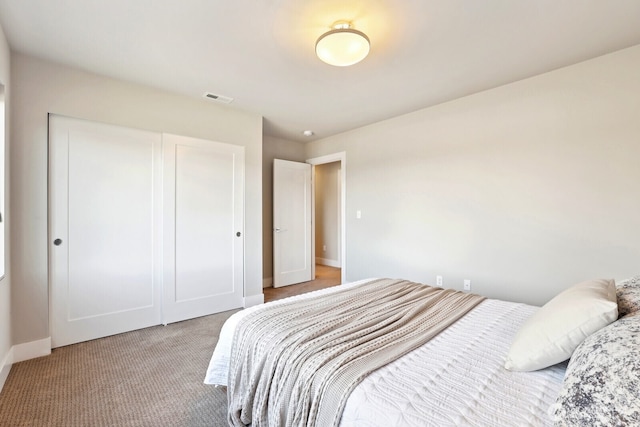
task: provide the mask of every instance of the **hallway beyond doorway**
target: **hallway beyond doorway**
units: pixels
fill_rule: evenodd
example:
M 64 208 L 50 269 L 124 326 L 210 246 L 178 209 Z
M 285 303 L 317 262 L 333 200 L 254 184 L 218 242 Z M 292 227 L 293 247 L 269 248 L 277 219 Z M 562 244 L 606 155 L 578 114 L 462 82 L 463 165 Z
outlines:
M 296 295 L 325 288 L 335 286 L 341 284 L 341 269 L 318 264 L 316 264 L 315 279 L 311 281 L 301 283 L 278 288 L 269 287 L 263 289 L 264 295 L 264 301 L 268 302 Z

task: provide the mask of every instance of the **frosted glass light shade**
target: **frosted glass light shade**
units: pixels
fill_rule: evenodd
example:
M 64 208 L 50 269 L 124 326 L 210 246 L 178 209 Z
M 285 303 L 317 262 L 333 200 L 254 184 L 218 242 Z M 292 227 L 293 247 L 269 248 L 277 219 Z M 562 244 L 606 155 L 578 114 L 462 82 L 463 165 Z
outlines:
M 368 37 L 363 33 L 357 30 L 350 28 L 338 28 L 325 33 L 316 41 L 316 55 L 325 63 L 336 66 L 349 66 L 357 63 L 364 59 L 368 54 L 370 49 L 370 43 Z

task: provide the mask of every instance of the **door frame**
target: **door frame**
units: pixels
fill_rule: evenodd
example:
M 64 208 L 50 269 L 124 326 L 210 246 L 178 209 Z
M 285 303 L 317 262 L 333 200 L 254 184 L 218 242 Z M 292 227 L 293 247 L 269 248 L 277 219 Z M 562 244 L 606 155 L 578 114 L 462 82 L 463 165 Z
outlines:
M 315 166 L 329 163 L 340 162 L 340 168 L 341 172 L 340 181 L 340 211 L 340 243 L 341 283 L 345 283 L 347 275 L 346 250 L 346 158 L 346 151 L 335 153 L 308 159 L 305 162 L 314 166 L 313 171 L 313 176 L 315 173 Z M 311 245 L 312 269 L 312 277 L 315 277 L 315 184 L 315 176 L 311 179 L 313 183 L 311 188 L 312 194 L 312 220 L 313 228 Z

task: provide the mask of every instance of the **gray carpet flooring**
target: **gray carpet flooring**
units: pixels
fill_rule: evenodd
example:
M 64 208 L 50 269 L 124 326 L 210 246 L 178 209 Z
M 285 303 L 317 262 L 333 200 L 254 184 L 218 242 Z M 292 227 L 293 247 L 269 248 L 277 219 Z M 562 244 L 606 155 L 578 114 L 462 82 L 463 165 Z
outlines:
M 62 426 L 69 427 L 100 426 L 206 426 L 217 427 L 226 426 L 226 394 L 224 389 L 203 384 L 204 376 L 222 324 L 234 311 L 167 325 L 148 328 L 56 349 L 48 356 L 14 364 L 0 396 L 0 426 Z

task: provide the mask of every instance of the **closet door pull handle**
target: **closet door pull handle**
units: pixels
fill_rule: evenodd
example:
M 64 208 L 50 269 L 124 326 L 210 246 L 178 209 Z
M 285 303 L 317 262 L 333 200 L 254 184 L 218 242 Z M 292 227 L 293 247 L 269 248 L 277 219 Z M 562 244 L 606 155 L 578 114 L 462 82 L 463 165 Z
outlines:
M 53 243 L 55 244 L 53 245 L 60 246 L 62 244 L 62 240 L 58 238 L 56 239 L 55 239 Z

